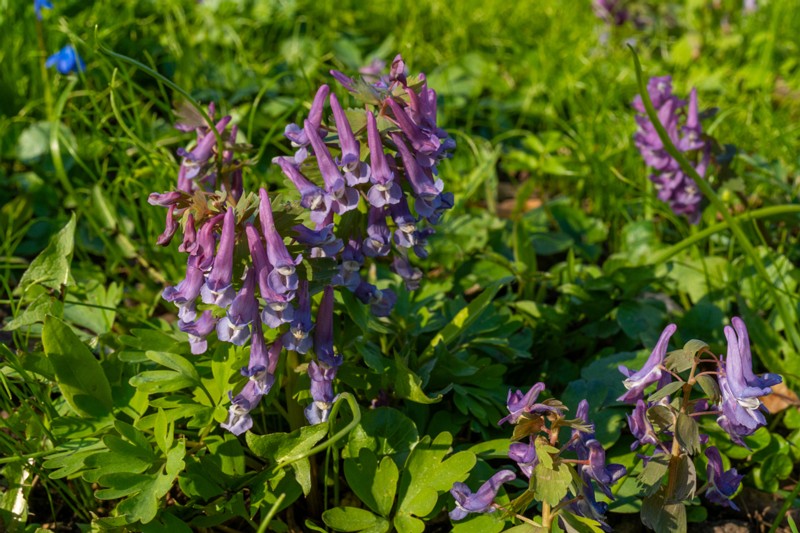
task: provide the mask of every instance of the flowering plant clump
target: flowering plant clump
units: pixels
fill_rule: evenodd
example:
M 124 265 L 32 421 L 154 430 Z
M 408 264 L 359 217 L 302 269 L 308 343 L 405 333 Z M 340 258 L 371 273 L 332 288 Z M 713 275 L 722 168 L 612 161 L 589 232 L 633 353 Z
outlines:
M 313 350 L 317 359 L 308 364 L 312 402 L 304 411 L 309 423 L 326 422 L 335 399 L 333 380 L 343 359 L 334 349 L 334 288 L 349 290 L 378 316 L 388 316 L 397 298 L 391 289 L 379 289 L 360 274 L 369 261 L 391 260 L 391 270 L 400 276 L 409 290 L 417 288 L 423 274 L 412 262 L 408 252 L 426 258 L 426 243 L 442 213 L 454 205 L 452 194 L 443 192 L 443 182 L 437 178 L 437 165 L 454 147 L 454 141 L 436 125 L 436 93 L 426 85 L 424 74 L 410 79 L 400 55 L 396 58 L 389 74 L 372 83 L 356 81 L 336 71 L 333 76 L 366 105 L 366 109 L 345 110 L 327 85 L 320 86 L 305 122 L 287 126 L 285 134 L 296 150 L 293 156 L 276 157 L 273 161 L 299 192 L 299 206 L 275 205 L 264 187 L 256 194 L 244 190 L 242 170 L 247 165 L 237 157 L 248 148 L 236 142 L 237 128 L 226 115 L 213 125 L 189 113 L 176 128 L 197 133 L 193 147 L 177 150 L 182 159 L 176 191 L 150 194 L 149 203 L 167 208 L 166 227 L 157 243 L 165 247 L 181 228 L 184 236 L 178 250 L 188 254 L 185 280 L 163 290 L 163 298 L 178 306 L 179 329 L 188 334 L 193 354 L 206 352 L 208 336 L 216 331 L 217 339 L 240 346 L 250 341 L 250 361 L 241 374 L 249 380 L 233 399 L 224 428 L 238 435 L 253 427 L 250 412 L 273 386 L 282 349 L 304 354 Z M 313 321 L 311 303 L 316 292 L 322 295 Z M 325 103 L 329 101 L 333 119 L 325 120 Z M 207 114 L 214 122 L 215 109 L 212 103 Z
M 736 444 L 745 446 L 743 439 L 765 424 L 764 407 L 759 398 L 771 393 L 770 387 L 781 382 L 781 377 L 774 374 L 754 375 L 748 333 L 744 322 L 735 316 L 724 330 L 727 341 L 727 355 L 717 357 L 703 341 L 691 340 L 681 349 L 667 353 L 668 341 L 678 328 L 673 324 L 666 327 L 644 366 L 635 372 L 623 366 L 619 369 L 626 377 L 623 383 L 628 391 L 618 400 L 635 405 L 633 412 L 628 417 L 628 425 L 635 439 L 632 449 L 642 448 L 645 466 L 638 479 L 644 490 L 642 518 L 644 524 L 658 531 L 674 531 L 682 525 L 685 531 L 686 514 L 684 502 L 704 492 L 707 499 L 713 503 L 736 508 L 731 498 L 736 492 L 743 477 L 734 469 L 724 470 L 720 453 L 715 446 L 708 446 L 708 436 L 701 433 L 698 418 L 705 416 L 715 416 L 718 424 Z M 694 459 L 705 445 L 704 454 L 707 460 L 707 483 L 698 490 Z M 654 385 L 654 389 L 645 399 L 645 390 Z
M 692 179 L 682 171 L 679 164 L 666 150 L 653 124 L 648 118 L 640 95 L 636 95 L 632 105 L 638 114 L 636 118 L 638 129 L 634 137 L 634 142 L 647 165 L 653 169 L 650 179 L 655 185 L 659 199 L 667 203 L 676 214 L 686 216 L 692 224 L 699 222 L 703 197 Z M 673 144 L 691 160 L 695 160 L 694 166 L 699 176 L 704 177 L 711 159 L 711 143 L 703 133 L 698 110 L 697 91 L 692 89 L 689 96 L 688 104 L 673 94 L 671 77 L 652 77 L 647 84 L 648 93 L 658 114 L 659 120 L 664 126 Z
M 503 509 L 525 522 L 548 529 L 557 521 L 570 532 L 577 522 L 610 531 L 609 527 L 604 521 L 607 505 L 596 500 L 595 491 L 599 490 L 609 498 L 614 499 L 610 488 L 626 474 L 626 468 L 618 464 L 606 464 L 604 447 L 595 439 L 594 426 L 588 419 L 589 404 L 586 400 L 580 401 L 574 420 L 565 416 L 567 409 L 559 400 L 549 399 L 537 402 L 538 396 L 545 388 L 545 383 L 537 383 L 526 393 L 519 391 L 509 391 L 507 403 L 509 415 L 500 420 L 500 424 L 508 422 L 515 426 L 508 455 L 517 465 L 519 470 L 528 481 L 528 489 L 505 508 L 494 501 L 501 485 L 516 479 L 516 474 L 509 470 L 502 470 L 495 474 L 474 493 L 463 483 L 455 483 L 451 491 L 456 506 L 450 513 L 451 520 L 461 520 L 470 513 L 483 513 Z M 541 515 L 538 524 L 523 515 L 534 500 L 541 502 Z M 559 441 L 559 431 L 564 428 L 571 428 L 570 439 L 562 445 Z

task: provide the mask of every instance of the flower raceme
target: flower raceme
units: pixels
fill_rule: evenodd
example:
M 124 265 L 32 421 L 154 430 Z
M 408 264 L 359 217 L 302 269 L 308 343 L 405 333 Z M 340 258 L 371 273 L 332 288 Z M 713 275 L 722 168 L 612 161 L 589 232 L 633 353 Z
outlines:
M 638 128 L 634 136 L 634 143 L 639 150 L 646 164 L 653 169 L 650 179 L 655 185 L 659 199 L 667 203 L 676 215 L 685 215 L 692 224 L 699 222 L 701 211 L 702 195 L 691 178 L 682 171 L 679 164 L 666 150 L 652 122 L 647 117 L 641 95 L 637 95 L 632 104 L 633 108 L 637 112 L 636 121 Z M 711 158 L 711 144 L 704 136 L 700 122 L 696 89 L 691 90 L 688 103 L 673 95 L 671 76 L 650 78 L 647 87 L 649 96 L 657 112 L 659 120 L 666 130 L 672 143 L 689 158 L 695 160 L 694 167 L 700 176 L 704 178 Z
M 643 368 L 636 373 L 622 366 L 620 370 L 627 378 L 622 382 L 628 390 L 619 400 L 636 406 L 628 418 L 628 425 L 635 439 L 631 449 L 652 446 L 652 456 L 644 456 L 645 463 L 666 455 L 676 461 L 688 461 L 708 440 L 708 436 L 699 434 L 696 418 L 707 415 L 716 416 L 718 425 L 728 434 L 733 442 L 744 446 L 744 438 L 765 425 L 764 407 L 759 398 L 771 393 L 771 386 L 781 383 L 781 377 L 774 374 L 757 375 L 753 372 L 751 350 L 746 326 L 739 317 L 734 317 L 724 331 L 727 342 L 726 357 L 717 357 L 701 341 L 691 341 L 681 350 L 667 353 L 669 338 L 677 331 L 674 324 L 667 326 Z M 736 491 L 742 478 L 735 469 L 723 472 L 719 450 L 711 446 L 704 451 L 708 461 L 708 483 L 705 496 L 713 503 L 735 507 L 729 499 Z M 716 389 L 720 393 L 698 398 L 692 394 L 695 384 L 701 384 L 703 392 Z M 656 386 L 649 397 L 645 399 L 645 391 L 651 384 Z M 689 377 L 685 379 L 678 374 L 690 369 Z M 672 400 L 670 394 L 681 392 Z
M 156 243 L 166 247 L 177 233 L 184 233 L 178 250 L 187 254 L 186 277 L 176 285 L 164 288 L 162 298 L 178 306 L 178 329 L 188 334 L 192 353 L 201 354 L 208 349 L 208 336 L 215 331 L 219 340 L 241 346 L 250 343 L 250 363 L 241 373 L 249 380 L 233 399 L 224 428 L 238 435 L 253 427 L 250 413 L 276 382 L 275 369 L 282 349 L 317 355 L 308 366 L 312 402 L 305 411 L 309 423 L 326 421 L 335 398 L 334 379 L 343 357 L 334 350 L 334 290 L 349 290 L 378 317 L 389 316 L 397 296 L 390 288 L 379 288 L 361 275 L 373 262 L 385 262 L 411 291 L 419 285 L 424 273 L 412 263 L 409 251 L 424 259 L 428 240 L 443 212 L 453 206 L 453 198 L 437 175 L 437 164 L 449 155 L 455 143 L 436 123 L 436 95 L 422 75 L 410 77 L 398 55 L 389 74 L 372 81 L 354 80 L 338 72 L 331 73 L 366 106 L 360 110 L 346 109 L 326 84 L 316 92 L 308 118 L 286 127 L 285 135 L 295 150 L 294 156 L 276 157 L 273 161 L 299 196 L 290 211 L 262 188 L 256 193 L 244 190 L 242 173 L 248 162 L 239 159 L 250 147 L 237 142 L 237 127 L 230 116 L 217 117 L 215 104 L 208 105 L 208 121 L 192 109 L 180 109 L 179 131 L 195 133 L 195 142 L 176 151 L 181 160 L 176 190 L 149 195 L 148 202 L 167 210 L 166 227 Z M 308 281 L 317 268 L 329 270 L 334 263 L 336 272 L 327 284 Z M 332 118 L 325 113 L 329 102 Z

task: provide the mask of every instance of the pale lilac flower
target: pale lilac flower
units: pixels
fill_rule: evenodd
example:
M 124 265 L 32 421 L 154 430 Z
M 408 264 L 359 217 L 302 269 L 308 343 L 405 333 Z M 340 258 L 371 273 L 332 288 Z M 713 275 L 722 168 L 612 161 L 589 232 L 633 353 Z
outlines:
M 205 310 L 199 318 L 193 321 L 189 321 L 179 320 L 178 325 L 180 331 L 188 334 L 191 350 L 194 355 L 205 353 L 207 349 L 207 343 L 206 338 L 215 328 L 217 322 L 210 310 Z
M 249 412 L 258 404 L 262 396 L 259 392 L 259 385 L 254 381 L 249 380 L 241 391 L 237 396 L 232 398 L 228 416 L 226 422 L 222 423 L 221 427 L 238 436 L 252 428 L 253 422 Z
M 663 331 L 656 345 L 645 364 L 638 372 L 634 372 L 623 365 L 619 366 L 619 371 L 627 377 L 623 382 L 627 392 L 617 400 L 628 403 L 633 403 L 643 398 L 643 392 L 650 384 L 658 382 L 662 375 L 662 371 L 660 367 L 666 354 L 669 340 L 678 328 L 675 324 L 670 324 Z
M 240 346 L 245 344 L 250 335 L 250 325 L 258 315 L 258 304 L 255 297 L 256 276 L 254 268 L 252 267 L 246 271 L 243 285 L 227 310 L 226 315 L 217 324 L 217 335 L 220 340 Z

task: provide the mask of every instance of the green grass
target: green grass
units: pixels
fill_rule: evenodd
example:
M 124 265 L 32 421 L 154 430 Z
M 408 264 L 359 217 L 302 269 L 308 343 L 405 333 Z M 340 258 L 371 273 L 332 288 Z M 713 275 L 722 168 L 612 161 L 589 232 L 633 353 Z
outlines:
M 631 141 L 636 126 L 630 104 L 638 89 L 626 40 L 634 39 L 647 76 L 670 74 L 679 96 L 697 86 L 701 108 L 719 111 L 703 125 L 722 144 L 736 144 L 740 154 L 731 166 L 741 182 L 715 175 L 712 184 L 733 212 L 796 202 L 800 116 L 800 13 L 792 0 L 772 0 L 750 16 L 741 16 L 738 2 L 727 2 L 728 26 L 700 0 L 690 0 L 668 12 L 644 30 L 607 27 L 592 14 L 589 0 L 373 2 L 354 1 L 184 0 L 55 1 L 56 9 L 45 13 L 42 50 L 30 1 L 0 0 L 0 219 L 0 317 L 17 317 L 31 300 L 13 292 L 25 267 L 74 211 L 78 219 L 74 265 L 79 288 L 66 295 L 82 309 L 116 310 L 115 327 L 91 335 L 94 348 L 118 349 L 115 337 L 135 327 L 157 327 L 154 316 L 172 319 L 173 309 L 159 300 L 163 285 L 181 280 L 184 259 L 175 246 L 160 249 L 154 244 L 163 227 L 163 211 L 146 203 L 149 192 L 171 190 L 177 178 L 176 150 L 191 138 L 173 129 L 173 106 L 180 96 L 144 71 L 100 52 L 101 46 L 150 66 L 204 104 L 212 100 L 239 125 L 241 134 L 254 148 L 253 170 L 244 176 L 247 189 L 266 183 L 281 186 L 281 177 L 268 161 L 289 149 L 282 135 L 284 125 L 303 116 L 319 83 L 334 83 L 327 72 L 332 68 L 352 72 L 376 56 L 389 62 L 399 52 L 413 72 L 423 71 L 439 94 L 440 123 L 460 144 L 454 158 L 441 166 L 441 176 L 458 201 L 435 242 L 448 252 L 432 256 L 454 272 L 466 272 L 475 261 L 519 260 L 509 238 L 522 222 L 553 230 L 557 225 L 549 211 L 533 222 L 519 210 L 509 219 L 498 217 L 498 205 L 510 196 L 521 204 L 529 194 L 545 201 L 564 198 L 607 231 L 594 260 L 558 255 L 519 275 L 518 299 L 551 301 L 564 283 L 598 277 L 605 260 L 631 254 L 631 231 L 655 219 L 654 242 L 674 244 L 698 233 L 654 197 L 647 170 Z M 0 333 L 12 352 L 1 352 L 0 411 L 31 410 L 23 419 L 37 427 L 12 427 L 0 434 L 0 456 L 23 456 L 47 450 L 59 440 L 48 426 L 67 410 L 50 383 L 26 379 L 26 354 L 37 352 L 37 329 Z M 754 280 L 743 290 L 740 279 L 753 277 L 737 246 L 723 229 L 695 243 L 667 266 L 656 265 L 683 312 L 698 303 L 673 272 L 680 267 L 699 268 L 718 291 L 707 297 L 726 313 L 737 304 L 752 309 L 772 309 Z M 796 319 L 796 216 L 784 214 L 783 225 L 743 220 L 748 239 L 773 255 L 764 262 L 789 261 L 776 281 Z M 64 516 L 56 507 L 65 504 L 78 519 L 86 522 L 95 502 L 87 484 L 50 480 L 38 470 L 47 493 L 60 495 L 51 506 L 52 516 Z M 87 62 L 87 71 L 77 78 L 41 70 L 43 58 L 71 41 Z M 790 355 L 777 332 L 784 326 L 772 318 L 773 331 L 758 340 L 774 352 L 766 365 Z M 448 288 L 454 297 L 498 270 L 487 264 L 487 274 L 470 271 Z M 90 279 L 104 288 L 115 282 L 125 290 L 118 299 L 88 293 Z M 473 243 L 455 235 L 470 223 L 486 232 Z M 584 361 L 610 345 L 600 343 L 574 349 Z M 543 370 L 520 364 L 526 372 L 559 372 L 538 354 Z M 723 257 L 725 266 L 711 274 L 705 259 Z M 639 338 L 617 349 L 640 348 Z M 709 212 L 702 228 L 719 221 Z

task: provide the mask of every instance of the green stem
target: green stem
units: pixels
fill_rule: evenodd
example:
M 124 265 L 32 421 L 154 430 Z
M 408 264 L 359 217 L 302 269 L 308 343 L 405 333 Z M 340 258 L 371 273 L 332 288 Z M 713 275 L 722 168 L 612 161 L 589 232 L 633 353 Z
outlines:
M 722 217 L 742 249 L 748 257 L 759 275 L 765 282 L 766 288 L 774 302 L 786 333 L 794 347 L 796 352 L 800 352 L 800 336 L 794 324 L 791 312 L 777 292 L 754 246 L 749 240 L 736 219 L 731 215 L 725 205 L 716 194 L 708 182 L 701 176 L 697 172 L 682 152 L 678 150 L 672 142 L 668 133 L 659 119 L 646 87 L 639 59 L 634 47 L 629 45 L 632 54 L 641 97 L 647 114 L 655 129 L 666 151 L 678 162 L 682 171 L 692 179 L 698 188 Z
M 800 493 L 800 483 L 797 483 L 793 490 L 785 500 L 779 511 L 779 512 L 769 530 L 769 533 L 775 533 L 783 520 L 787 512 L 790 508 Z
M 728 222 L 724 221 L 708 227 L 655 254 L 651 261 L 652 265 L 662 263 L 684 250 L 729 227 Z M 800 214 L 800 205 L 788 204 L 759 209 L 743 213 L 734 217 L 735 220 L 743 222 L 787 214 Z

